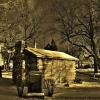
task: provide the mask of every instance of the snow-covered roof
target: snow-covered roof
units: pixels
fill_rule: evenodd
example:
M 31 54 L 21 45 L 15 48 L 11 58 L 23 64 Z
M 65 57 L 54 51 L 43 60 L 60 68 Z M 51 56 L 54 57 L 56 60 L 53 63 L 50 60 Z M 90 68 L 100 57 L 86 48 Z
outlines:
M 41 49 L 29 47 L 28 47 L 26 48 L 25 49 L 25 50 L 35 55 L 40 58 L 48 58 L 59 59 L 72 60 L 78 61 L 78 58 L 72 56 L 63 52 L 54 51 Z

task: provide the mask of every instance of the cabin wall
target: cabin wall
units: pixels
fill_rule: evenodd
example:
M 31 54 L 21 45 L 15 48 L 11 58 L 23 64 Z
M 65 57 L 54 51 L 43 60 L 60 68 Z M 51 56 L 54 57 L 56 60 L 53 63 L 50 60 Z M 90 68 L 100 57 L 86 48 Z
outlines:
M 56 83 L 66 82 L 71 83 L 69 82 L 73 82 L 73 80 L 74 80 L 76 75 L 75 66 L 75 61 L 71 61 L 61 60 L 51 60 L 44 62 L 46 63 L 45 67 L 46 65 L 45 74 L 44 72 L 45 79 L 52 78 L 54 79 Z M 39 60 L 38 65 L 39 68 L 41 68 L 43 63 L 42 60 Z

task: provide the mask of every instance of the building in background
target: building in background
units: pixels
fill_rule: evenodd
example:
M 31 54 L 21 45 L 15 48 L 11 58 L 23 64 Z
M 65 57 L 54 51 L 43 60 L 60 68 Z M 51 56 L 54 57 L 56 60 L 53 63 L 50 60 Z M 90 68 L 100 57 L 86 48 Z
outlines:
M 62 52 L 53 51 L 49 50 L 40 49 L 28 47 L 26 48 L 25 48 L 24 52 L 26 60 L 25 59 L 27 66 L 26 64 L 26 68 L 27 74 L 30 70 L 34 69 L 32 70 L 38 70 L 43 71 L 45 79 L 52 79 L 50 78 L 54 79 L 55 83 L 62 83 L 66 82 L 64 83 L 68 82 L 69 84 L 73 81 L 75 80 L 76 74 L 76 70 L 75 65 L 78 60 L 78 59 L 72 56 Z

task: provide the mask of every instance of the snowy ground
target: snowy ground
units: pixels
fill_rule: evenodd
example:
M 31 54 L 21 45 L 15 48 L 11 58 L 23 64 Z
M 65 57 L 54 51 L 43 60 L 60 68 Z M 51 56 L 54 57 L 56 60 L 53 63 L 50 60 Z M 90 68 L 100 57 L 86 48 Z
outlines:
M 84 69 L 80 68 L 82 69 L 76 69 L 76 71 L 84 73 L 87 73 L 94 74 L 94 68 L 90 68 Z M 99 68 L 98 73 L 95 73 L 95 75 L 100 75 L 100 70 Z
M 16 89 L 16 88 L 12 83 L 11 79 L 2 78 L 4 79 L 0 79 L 0 100 L 18 100 Z
M 77 85 L 77 84 L 72 87 L 61 87 L 61 86 L 56 88 L 54 93 L 53 97 L 45 97 L 45 100 L 100 100 L 100 87 L 92 87 L 93 86 L 93 84 L 91 84 L 91 87 L 87 87 L 85 87 L 86 83 L 82 83 L 84 84 Z M 27 98 L 29 99 L 24 98 L 20 98 L 17 96 L 17 92 L 16 87 L 12 84 L 11 79 L 0 79 L 0 100 L 38 100 L 40 99 Z M 100 84 L 97 84 L 97 86 L 99 86 Z M 88 84 L 89 86 L 90 84 L 90 83 Z
M 82 84 L 73 84 L 69 86 L 71 87 L 64 87 L 62 84 L 56 87 L 55 90 L 53 97 L 45 97 L 45 100 L 100 100 L 100 83 L 93 81 L 94 82 L 90 81 L 92 82 L 87 81 L 83 81 Z M 39 99 L 27 98 L 29 99 L 24 98 L 20 98 L 17 96 L 17 92 L 16 88 L 12 83 L 11 76 L 11 72 L 5 72 L 3 73 L 3 77 L 4 78 L 0 79 L 0 100 L 37 100 Z
M 12 76 L 12 72 L 10 71 L 11 72 L 4 71 L 2 75 L 4 79 L 5 78 L 10 78 L 11 80 Z

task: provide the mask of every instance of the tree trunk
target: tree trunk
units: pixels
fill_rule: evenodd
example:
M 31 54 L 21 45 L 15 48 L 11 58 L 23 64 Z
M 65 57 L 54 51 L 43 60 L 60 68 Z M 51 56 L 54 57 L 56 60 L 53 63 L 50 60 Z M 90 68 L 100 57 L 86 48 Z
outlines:
M 12 73 L 13 77 L 12 75 L 13 79 L 13 81 L 17 86 L 21 86 L 20 85 L 22 81 L 22 57 L 23 59 L 21 51 L 22 43 L 23 42 L 19 41 L 15 44 L 15 52 L 13 58 L 13 75 Z
M 98 61 L 96 57 L 94 57 L 94 73 L 98 73 Z
M 12 76 L 13 82 L 17 85 L 19 85 L 21 83 L 22 79 L 22 54 L 20 53 L 15 53 L 13 61 L 13 69 Z

